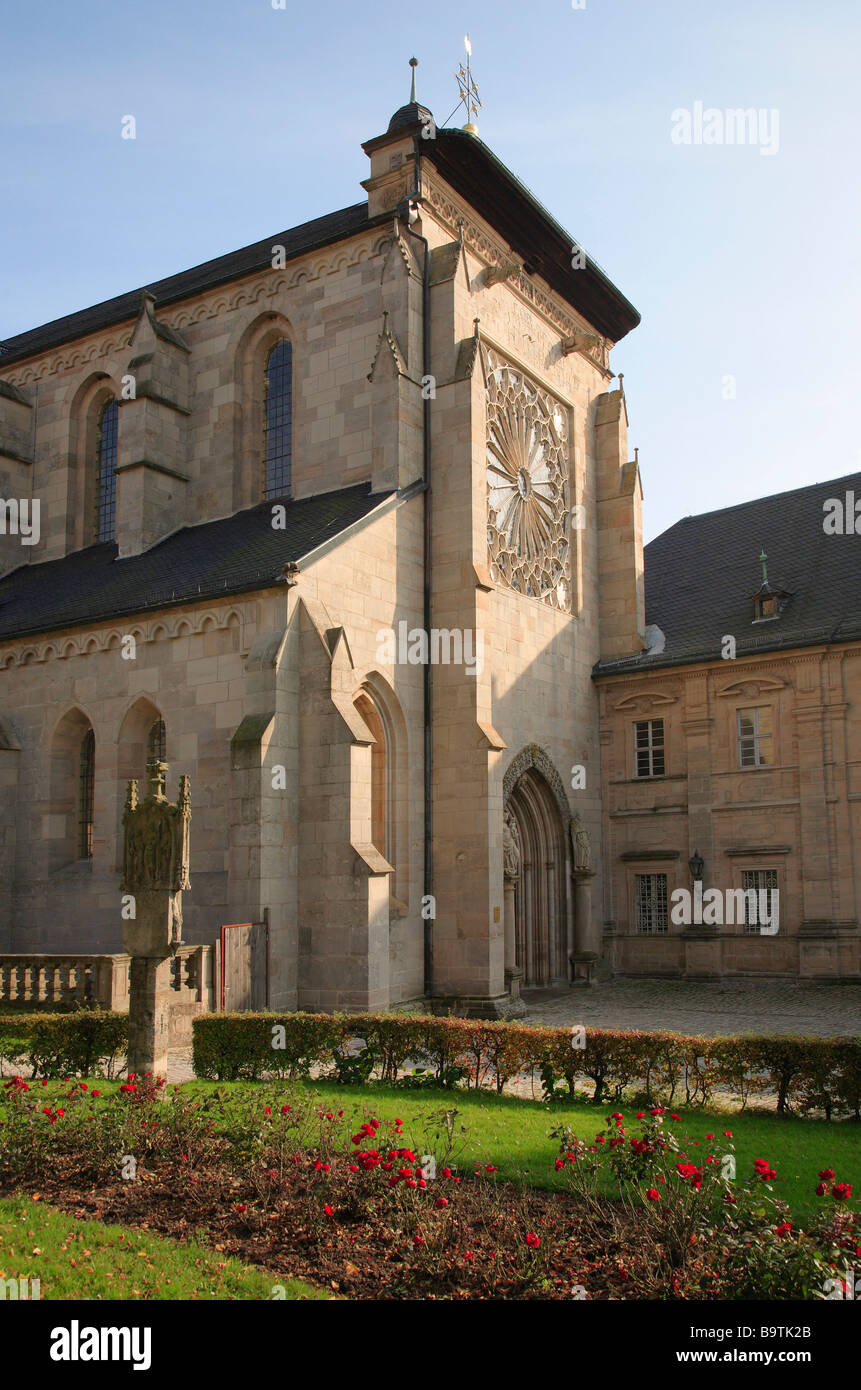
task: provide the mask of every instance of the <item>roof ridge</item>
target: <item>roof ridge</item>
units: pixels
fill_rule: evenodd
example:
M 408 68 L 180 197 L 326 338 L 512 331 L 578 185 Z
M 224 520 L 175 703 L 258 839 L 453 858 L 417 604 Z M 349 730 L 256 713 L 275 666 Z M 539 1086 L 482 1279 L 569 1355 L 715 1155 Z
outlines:
M 805 492 L 812 492 L 817 489 L 831 487 L 846 483 L 853 479 L 861 480 L 861 469 L 834 479 L 828 479 L 775 493 L 755 498 L 742 502 L 704 512 L 681 517 L 647 543 L 646 548 L 672 531 L 677 527 L 690 522 L 700 522 L 709 517 L 717 516 L 727 512 L 738 511 L 764 503 L 773 502 Z

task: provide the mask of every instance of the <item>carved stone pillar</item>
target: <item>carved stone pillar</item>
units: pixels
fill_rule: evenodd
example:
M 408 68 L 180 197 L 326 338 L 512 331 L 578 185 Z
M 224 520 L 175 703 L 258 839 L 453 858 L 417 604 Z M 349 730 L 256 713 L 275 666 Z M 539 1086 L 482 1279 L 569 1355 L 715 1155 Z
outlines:
M 504 871 L 503 878 L 504 900 L 504 976 L 507 989 L 512 998 L 518 998 L 523 971 L 517 965 L 516 889 L 520 874 L 521 860 L 521 846 L 516 822 L 510 812 L 506 811 L 503 822 L 503 857 Z
M 595 871 L 581 869 L 573 873 L 575 901 L 574 951 L 571 956 L 572 984 L 595 984 L 595 967 L 600 957 L 600 929 L 592 922 L 591 881 L 595 876 Z
M 504 937 L 505 963 L 504 976 L 507 990 L 513 999 L 520 996 L 520 983 L 524 972 L 516 964 L 516 879 L 505 876 L 504 881 Z
M 187 777 L 181 778 L 178 804 L 169 803 L 164 794 L 167 764 L 155 761 L 149 765 L 150 792 L 139 806 L 136 781 L 129 782 L 124 821 L 123 883 L 124 945 L 131 958 L 129 984 L 129 1039 L 128 1070 L 142 1074 L 148 1072 L 166 1077 L 172 1000 L 172 959 L 182 941 L 182 890 L 189 888 L 189 842 L 190 802 Z

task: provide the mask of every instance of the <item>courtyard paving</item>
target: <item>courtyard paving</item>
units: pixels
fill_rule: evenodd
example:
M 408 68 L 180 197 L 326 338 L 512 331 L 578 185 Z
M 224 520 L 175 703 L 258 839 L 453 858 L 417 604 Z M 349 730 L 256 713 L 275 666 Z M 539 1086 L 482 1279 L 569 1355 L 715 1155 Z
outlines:
M 746 980 L 706 983 L 663 980 L 615 980 L 589 988 L 524 991 L 527 1012 L 524 1023 L 548 1026 L 568 1026 L 579 1024 L 601 1028 L 669 1030 L 690 1035 L 724 1035 L 748 1032 L 766 1032 L 820 1036 L 857 1035 L 861 1030 L 861 984 L 816 984 Z

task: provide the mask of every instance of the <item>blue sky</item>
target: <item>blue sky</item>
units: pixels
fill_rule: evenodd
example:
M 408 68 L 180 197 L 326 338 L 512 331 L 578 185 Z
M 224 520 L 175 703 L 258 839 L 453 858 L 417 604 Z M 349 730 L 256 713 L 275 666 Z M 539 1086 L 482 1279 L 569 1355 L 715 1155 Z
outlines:
M 383 131 L 393 110 L 409 96 L 409 56 L 419 57 L 419 95 L 442 124 L 458 99 L 453 76 L 469 30 L 482 100 L 480 135 L 601 265 L 643 315 L 643 322 L 614 352 L 613 367 L 624 372 L 633 446 L 640 446 L 647 539 L 681 517 L 858 470 L 854 417 L 859 375 L 859 178 L 861 7 L 853 0 L 588 0 L 581 10 L 565 0 L 414 4 L 320 0 L 273 9 L 272 0 L 82 0 L 72 5 L 52 0 L 7 10 L 0 26 L 2 164 L 0 168 L 0 339 L 362 199 L 367 163 L 360 142 Z M 751 144 L 674 144 L 672 113 L 700 101 L 705 108 L 778 111 L 778 149 L 772 156 Z M 120 138 L 125 115 L 136 117 L 136 140 Z

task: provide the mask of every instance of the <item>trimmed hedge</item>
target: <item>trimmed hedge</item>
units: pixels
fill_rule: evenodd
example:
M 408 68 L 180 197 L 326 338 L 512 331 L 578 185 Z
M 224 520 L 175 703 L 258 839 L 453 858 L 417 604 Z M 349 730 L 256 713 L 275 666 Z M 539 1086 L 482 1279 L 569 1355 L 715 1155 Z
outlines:
M 426 1081 L 447 1086 L 458 1084 L 502 1090 L 507 1081 L 524 1073 L 540 1074 L 545 1099 L 573 1096 L 579 1083 L 590 1080 L 595 1103 L 621 1100 L 623 1093 L 693 1105 L 705 1105 L 717 1087 L 738 1094 L 744 1107 L 753 1095 L 776 1094 L 778 1113 L 824 1111 L 827 1119 L 844 1114 L 861 1121 L 861 1039 L 768 1035 L 703 1038 L 672 1033 L 586 1029 L 584 1048 L 576 1048 L 569 1029 L 402 1014 L 333 1015 L 300 1013 L 205 1014 L 193 1020 L 193 1065 L 197 1077 L 218 1080 L 308 1076 L 313 1068 L 342 1082 L 366 1080 L 374 1070 L 384 1080 L 412 1086 Z M 399 1076 L 409 1064 L 423 1075 Z
M 0 1015 L 0 1057 L 3 1061 L 32 1068 L 34 1076 L 90 1075 L 98 1068 L 110 1076 L 128 1049 L 128 1015 L 100 1010 L 83 1009 L 73 1013 L 43 1013 Z

